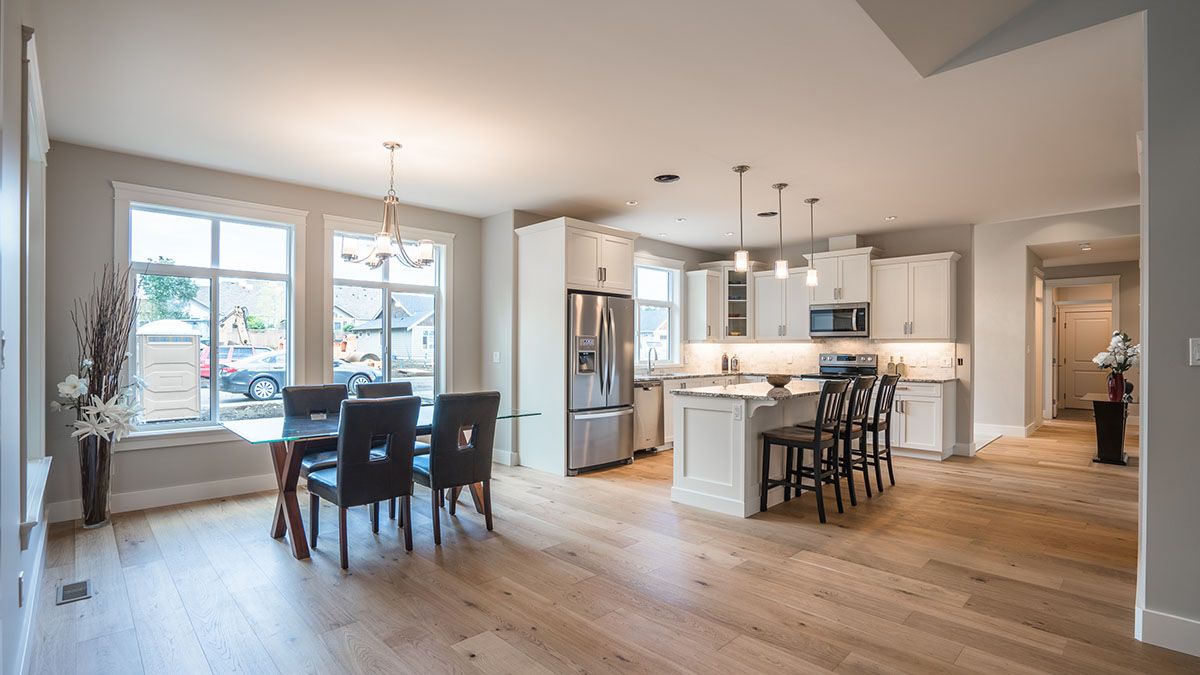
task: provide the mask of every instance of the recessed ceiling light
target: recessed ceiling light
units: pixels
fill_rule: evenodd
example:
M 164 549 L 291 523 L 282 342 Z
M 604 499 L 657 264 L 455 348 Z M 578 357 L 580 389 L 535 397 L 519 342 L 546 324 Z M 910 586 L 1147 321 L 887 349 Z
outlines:
M 757 214 L 758 217 L 765 217 L 763 218 L 774 217 L 780 214 L 776 211 L 764 211 Z
M 1094 249 L 1091 244 L 1086 242 L 1080 244 L 1080 249 L 1085 252 L 1088 252 Z
M 658 236 L 660 238 L 664 238 L 668 236 L 667 233 L 658 233 L 657 237 Z
M 629 200 L 625 202 L 627 206 L 637 206 L 639 202 L 636 200 Z
M 672 183 L 678 181 L 680 178 L 680 176 L 673 174 L 661 174 L 654 177 L 653 180 L 659 183 Z
M 686 222 L 687 219 L 684 217 L 678 217 L 677 219 L 676 217 L 676 222 Z
M 886 221 L 892 221 L 897 220 L 897 216 L 893 215 L 891 215 L 884 217 L 885 222 Z
M 722 236 L 728 237 L 732 237 L 734 234 L 734 232 L 726 232 L 722 234 L 724 235 Z

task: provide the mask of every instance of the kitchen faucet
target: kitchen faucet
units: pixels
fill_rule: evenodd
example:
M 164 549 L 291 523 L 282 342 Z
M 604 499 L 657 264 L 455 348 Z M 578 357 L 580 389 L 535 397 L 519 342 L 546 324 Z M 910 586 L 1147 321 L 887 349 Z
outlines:
M 648 357 L 648 365 L 647 374 L 653 374 L 653 369 L 654 361 L 658 356 L 657 351 L 655 347 L 650 347 L 647 355 Z

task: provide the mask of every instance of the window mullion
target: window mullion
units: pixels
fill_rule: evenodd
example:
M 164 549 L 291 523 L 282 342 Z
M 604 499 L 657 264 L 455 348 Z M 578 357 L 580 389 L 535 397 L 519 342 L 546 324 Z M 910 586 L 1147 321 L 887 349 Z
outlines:
M 209 277 L 210 289 L 210 313 L 209 362 L 209 397 L 210 401 L 209 422 L 216 423 L 220 422 L 219 411 L 219 380 L 221 364 L 219 337 L 220 327 L 219 323 L 220 315 L 219 309 L 220 297 L 220 278 L 214 273 Z

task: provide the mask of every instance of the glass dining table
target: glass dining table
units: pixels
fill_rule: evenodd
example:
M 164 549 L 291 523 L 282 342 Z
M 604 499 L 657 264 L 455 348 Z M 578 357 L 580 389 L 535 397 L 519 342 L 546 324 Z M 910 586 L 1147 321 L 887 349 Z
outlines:
M 293 557 L 305 560 L 310 555 L 296 491 L 300 472 L 300 461 L 303 456 L 303 441 L 338 437 L 339 415 L 305 415 L 226 421 L 221 425 L 242 439 L 254 445 L 269 445 L 278 492 L 271 530 L 271 536 L 278 539 L 286 534 L 290 540 Z M 423 403 L 418 416 L 417 435 L 429 435 L 432 430 L 434 407 L 432 403 Z M 539 411 L 500 409 L 497 419 L 504 420 L 541 415 Z M 476 508 L 482 513 L 481 485 L 468 486 Z

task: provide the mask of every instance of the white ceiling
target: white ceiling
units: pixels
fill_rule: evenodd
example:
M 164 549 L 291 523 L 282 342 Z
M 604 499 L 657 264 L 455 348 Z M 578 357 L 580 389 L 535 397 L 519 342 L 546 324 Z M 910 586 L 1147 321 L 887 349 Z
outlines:
M 931 225 L 980 223 L 1136 203 L 1138 196 L 1134 134 L 1140 127 L 1141 28 L 1136 16 L 1118 20 L 923 79 L 857 3 L 822 0 L 770 0 L 752 5 L 711 0 L 614 0 L 598 4 L 529 0 L 439 2 L 275 0 L 113 0 L 106 2 L 42 0 L 36 25 L 51 135 L 56 139 L 378 197 L 386 186 L 385 139 L 399 139 L 398 194 L 405 201 L 480 217 L 512 208 L 595 220 L 707 249 L 729 248 L 723 232 L 736 229 L 736 177 L 729 167 L 747 162 L 747 245 L 773 245 L 775 228 L 752 214 L 774 206 L 773 182 L 785 181 L 786 239 L 796 241 L 808 236 L 801 198 L 818 195 L 817 236 Z M 676 185 L 656 185 L 649 178 L 665 171 L 684 176 Z
M 1054 267 L 1115 262 L 1136 261 L 1140 260 L 1140 238 L 1137 234 L 1095 240 L 1062 242 L 1049 244 L 1032 245 L 1028 248 L 1042 260 L 1044 267 Z M 1080 247 L 1084 243 L 1089 244 L 1093 250 L 1084 252 Z

